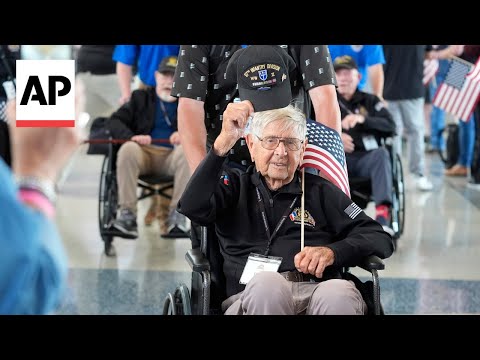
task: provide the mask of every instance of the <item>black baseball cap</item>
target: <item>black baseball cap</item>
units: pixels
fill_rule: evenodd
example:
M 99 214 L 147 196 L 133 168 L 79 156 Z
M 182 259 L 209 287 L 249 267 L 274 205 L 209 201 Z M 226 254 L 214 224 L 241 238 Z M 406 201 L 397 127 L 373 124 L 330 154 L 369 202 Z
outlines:
M 340 69 L 357 69 L 358 71 L 358 66 L 356 62 L 352 57 L 348 55 L 343 55 L 345 56 L 340 56 L 335 59 L 333 65 L 335 71 L 339 70 Z
M 295 62 L 285 51 L 277 45 L 252 45 L 237 51 L 233 54 L 227 66 L 226 75 L 227 78 L 237 82 L 239 91 L 240 100 L 249 100 L 252 104 L 256 112 L 269 110 L 285 107 L 289 105 L 292 99 L 290 80 L 289 74 L 295 69 Z
M 158 70 L 161 73 L 167 73 L 165 72 L 175 73 L 176 68 L 178 60 L 176 56 L 166 56 L 168 57 L 164 57 L 159 65 Z

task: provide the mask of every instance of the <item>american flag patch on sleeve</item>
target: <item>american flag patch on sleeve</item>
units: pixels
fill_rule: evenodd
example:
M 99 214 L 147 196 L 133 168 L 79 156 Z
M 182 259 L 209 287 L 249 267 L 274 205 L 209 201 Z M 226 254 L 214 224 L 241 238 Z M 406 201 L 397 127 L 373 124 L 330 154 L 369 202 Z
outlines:
M 353 203 L 349 205 L 344 211 L 351 219 L 355 219 L 356 216 L 362 212 L 362 210 L 357 204 Z

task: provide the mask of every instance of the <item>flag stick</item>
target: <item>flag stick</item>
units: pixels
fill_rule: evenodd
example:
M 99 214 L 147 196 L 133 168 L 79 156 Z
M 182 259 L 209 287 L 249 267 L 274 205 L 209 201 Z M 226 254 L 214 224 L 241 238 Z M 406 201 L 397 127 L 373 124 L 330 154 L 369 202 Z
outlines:
M 302 168 L 302 182 L 301 180 L 302 186 L 301 206 L 301 252 L 304 248 L 304 229 L 305 209 L 305 168 Z

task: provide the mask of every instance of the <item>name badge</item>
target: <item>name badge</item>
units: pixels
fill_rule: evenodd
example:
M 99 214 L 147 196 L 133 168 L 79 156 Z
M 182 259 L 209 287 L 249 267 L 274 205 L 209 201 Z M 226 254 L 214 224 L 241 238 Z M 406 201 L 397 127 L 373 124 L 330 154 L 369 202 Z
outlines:
M 374 136 L 372 135 L 365 135 L 367 136 L 363 136 L 362 139 L 366 151 L 368 151 L 373 150 L 378 148 L 378 144 Z
M 282 259 L 281 257 L 266 256 L 258 254 L 252 253 L 249 256 L 246 264 L 240 279 L 240 284 L 246 284 L 252 279 L 254 275 L 260 272 L 267 271 L 277 272 L 281 263 Z

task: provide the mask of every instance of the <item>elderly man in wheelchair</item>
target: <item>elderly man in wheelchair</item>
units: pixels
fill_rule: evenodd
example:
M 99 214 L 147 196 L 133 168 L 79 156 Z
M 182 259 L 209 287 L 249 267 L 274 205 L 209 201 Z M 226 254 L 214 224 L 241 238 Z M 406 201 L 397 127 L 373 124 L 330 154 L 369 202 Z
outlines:
M 222 304 L 222 311 L 227 314 L 365 314 L 366 304 L 353 282 L 342 278 L 340 268 L 355 266 L 368 256 L 375 255 L 383 259 L 389 257 L 393 251 L 392 237 L 378 223 L 368 216 L 337 187 L 321 177 L 307 173 L 301 174 L 300 167 L 306 144 L 306 120 L 304 114 L 272 91 L 262 94 L 258 104 L 253 96 L 248 100 L 229 104 L 223 115 L 222 129 L 211 150 L 192 176 L 179 202 L 178 210 L 197 223 L 206 226 L 214 224 L 223 260 L 223 270 L 226 282 L 226 299 Z M 247 120 L 253 113 L 248 132 L 245 138 L 254 164 L 246 172 L 224 166 L 225 156 L 240 137 L 244 136 Z M 270 103 L 279 103 L 271 110 L 262 111 L 262 104 L 268 97 Z
M 186 230 L 187 223 L 185 217 L 175 211 L 178 200 L 190 177 L 190 172 L 184 154 L 177 128 L 177 99 L 170 95 L 177 60 L 176 56 L 168 56 L 163 59 L 155 73 L 156 88 L 141 89 L 134 91 L 130 100 L 110 116 L 106 122 L 106 126 L 111 132 L 114 138 L 131 140 L 120 146 L 116 160 L 116 170 L 118 186 L 118 195 L 119 211 L 117 219 L 113 223 L 113 227 L 130 238 L 138 238 L 137 223 L 137 180 L 140 175 L 150 174 L 155 175 L 168 175 L 174 177 L 174 184 L 168 219 L 168 233 L 176 232 L 183 236 L 188 237 Z M 152 139 L 165 140 L 157 145 Z
M 395 135 L 395 122 L 384 104 L 377 96 L 358 90 L 361 75 L 354 59 L 349 56 L 342 56 L 335 59 L 334 65 L 338 86 L 338 100 L 341 108 L 342 124 L 342 139 L 345 151 L 349 177 L 364 177 L 370 179 L 372 196 L 376 207 L 376 219 L 390 235 L 394 236 L 395 232 L 392 228 L 392 202 L 393 187 L 391 158 L 386 148 L 382 146 L 382 139 Z

